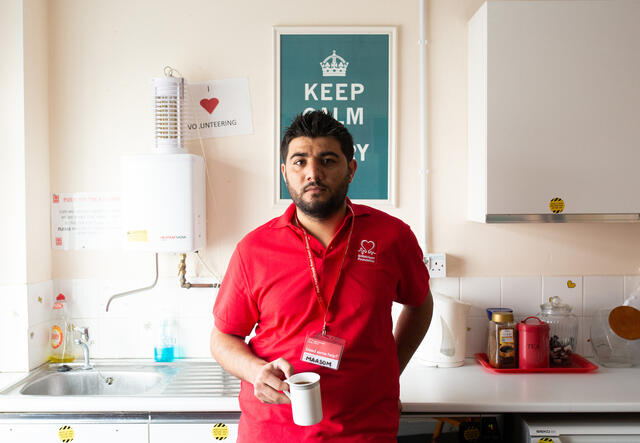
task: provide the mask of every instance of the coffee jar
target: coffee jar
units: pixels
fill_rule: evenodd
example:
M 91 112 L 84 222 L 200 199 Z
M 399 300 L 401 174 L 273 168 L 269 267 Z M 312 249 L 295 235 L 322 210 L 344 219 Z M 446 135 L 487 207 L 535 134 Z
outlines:
M 579 319 L 571 312 L 572 307 L 564 303 L 559 296 L 549 297 L 549 302 L 541 305 L 541 312 L 536 316 L 541 320 L 545 322 L 549 325 L 549 340 L 550 366 L 567 366 L 571 364 L 572 358 L 572 353 L 576 350 Z
M 513 368 L 517 368 L 517 348 L 516 325 L 512 312 L 493 312 L 491 321 L 489 323 L 487 347 L 487 354 L 489 362 L 494 368 L 502 369 Z

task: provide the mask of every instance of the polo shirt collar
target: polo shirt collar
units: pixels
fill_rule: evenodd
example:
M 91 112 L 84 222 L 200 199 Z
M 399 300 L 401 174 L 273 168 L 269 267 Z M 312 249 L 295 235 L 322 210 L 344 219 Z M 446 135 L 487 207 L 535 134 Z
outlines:
M 274 220 L 271 225 L 272 228 L 279 228 L 286 227 L 292 225 L 292 221 L 296 208 L 295 204 L 291 203 L 290 205 L 282 215 Z M 347 204 L 351 206 L 353 210 L 354 216 L 358 217 L 363 216 L 370 215 L 372 212 L 372 208 L 364 205 L 353 204 L 347 196 Z

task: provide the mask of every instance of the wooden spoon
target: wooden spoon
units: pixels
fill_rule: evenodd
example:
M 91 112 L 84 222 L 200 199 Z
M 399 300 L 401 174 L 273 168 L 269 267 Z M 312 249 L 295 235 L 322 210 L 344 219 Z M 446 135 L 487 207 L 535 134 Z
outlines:
M 611 310 L 608 318 L 610 326 L 614 333 L 623 338 L 629 340 L 635 340 L 640 339 L 640 310 L 630 306 L 619 306 Z

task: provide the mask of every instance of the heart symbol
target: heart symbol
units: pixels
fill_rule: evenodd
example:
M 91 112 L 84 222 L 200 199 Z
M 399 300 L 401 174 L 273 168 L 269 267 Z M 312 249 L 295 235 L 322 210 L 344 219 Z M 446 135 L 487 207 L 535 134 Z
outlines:
M 212 98 L 210 99 L 203 99 L 200 101 L 200 105 L 210 114 L 212 113 L 219 103 L 219 100 L 216 98 Z
M 375 246 L 375 243 L 372 241 L 363 240 L 361 243 L 361 245 L 365 251 L 370 252 L 372 251 Z
M 574 288 L 576 287 L 576 283 L 575 283 L 570 280 L 568 280 L 567 283 L 568 288 Z

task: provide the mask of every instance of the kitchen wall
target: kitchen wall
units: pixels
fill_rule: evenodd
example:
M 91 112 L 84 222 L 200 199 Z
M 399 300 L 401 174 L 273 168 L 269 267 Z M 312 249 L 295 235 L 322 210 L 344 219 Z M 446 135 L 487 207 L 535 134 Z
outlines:
M 49 212 L 50 174 L 49 152 L 48 61 L 48 0 L 6 0 L 0 7 L 0 91 L 2 98 L 0 105 L 0 203 L 2 209 L 0 224 L 2 235 L 2 253 L 0 257 L 0 302 L 2 306 L 0 317 L 0 335 L 11 339 L 13 350 L 0 357 L 0 371 L 13 370 L 24 370 L 40 363 L 43 357 L 30 343 L 35 343 L 46 326 L 46 317 L 30 314 L 29 299 L 41 300 L 43 294 L 50 294 L 45 288 L 52 286 Z
M 10 250 L 26 264 L 20 268 L 21 276 L 9 270 L 16 263 L 5 255 L 0 261 L 0 295 L 7 298 L 13 283 L 20 287 L 20 304 L 32 306 L 28 326 L 33 328 L 50 299 L 38 301 L 42 283 L 54 293 L 64 291 L 76 304 L 83 319 L 93 325 L 95 348 L 99 356 L 128 356 L 147 352 L 150 308 L 165 302 L 189 307 L 183 318 L 199 317 L 191 356 L 205 353 L 213 291 L 176 288 L 177 256 L 165 254 L 160 257 L 161 288 L 114 302 L 114 314 L 105 314 L 102 307 L 111 293 L 149 284 L 153 279 L 153 255 L 118 251 L 54 251 L 49 259 L 48 239 L 44 243 L 42 225 L 48 226 L 48 193 L 119 191 L 119 159 L 122 154 L 152 152 L 151 77 L 162 75 L 163 66 L 171 65 L 192 82 L 238 77 L 249 78 L 254 131 L 253 135 L 204 140 L 213 191 L 207 199 L 208 243 L 200 255 L 222 275 L 236 242 L 248 231 L 283 211 L 273 205 L 273 89 L 273 25 L 390 25 L 398 27 L 397 208 L 381 207 L 406 222 L 418 233 L 420 229 L 419 121 L 418 76 L 419 1 L 407 0 L 390 4 L 381 0 L 325 1 L 315 7 L 292 0 L 254 1 L 185 0 L 179 4 L 164 0 L 123 1 L 11 0 L 1 6 L 3 60 L 14 60 L 25 69 L 0 73 L 25 95 L 3 87 L 19 111 L 15 116 L 8 101 L 0 105 L 12 118 L 0 122 L 13 135 L 2 143 L 27 149 L 31 156 L 15 151 L 0 150 L 3 189 L 16 189 L 19 194 L 1 197 L 4 208 L 29 207 L 41 226 L 33 227 L 27 208 L 3 220 L 11 234 Z M 608 289 L 594 299 L 619 300 L 640 270 L 640 224 L 545 224 L 489 225 L 466 221 L 466 74 L 466 23 L 483 1 L 479 0 L 430 0 L 428 8 L 428 118 L 430 178 L 429 193 L 429 250 L 447 253 L 448 279 L 433 283 L 474 304 L 524 304 L 530 312 L 547 294 L 548 282 L 581 281 L 574 309 L 582 311 L 591 278 L 615 280 L 611 294 Z M 47 22 L 34 35 L 46 36 L 47 63 L 29 63 L 29 56 L 15 52 L 20 45 L 30 47 L 16 21 L 26 26 L 41 17 Z M 192 279 L 212 280 L 205 268 L 191 256 L 187 266 Z M 30 175 L 14 167 L 17 161 L 25 172 L 49 164 L 48 172 Z M 46 331 L 40 328 L 29 340 L 41 343 Z M 141 335 L 134 346 L 123 338 Z M 38 113 L 33 127 L 24 122 Z M 198 154 L 200 146 L 190 143 L 189 149 Z M 30 289 L 35 301 L 23 300 Z M 28 106 L 41 97 L 42 106 Z M 19 18 L 21 6 L 26 15 L 22 23 Z

